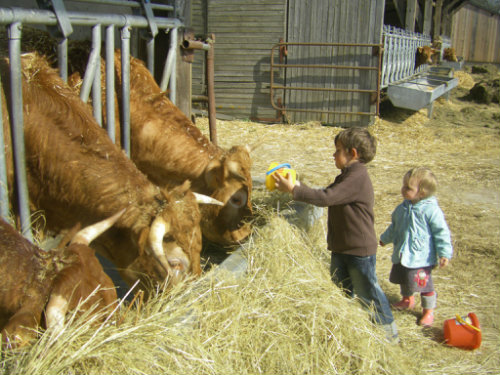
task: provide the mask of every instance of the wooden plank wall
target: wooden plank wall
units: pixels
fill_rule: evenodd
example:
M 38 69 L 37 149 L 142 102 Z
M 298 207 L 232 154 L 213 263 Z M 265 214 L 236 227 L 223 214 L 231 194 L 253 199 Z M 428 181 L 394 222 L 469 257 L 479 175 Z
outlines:
M 384 8 L 384 0 L 358 0 L 354 1 L 332 0 L 327 1 L 315 0 L 305 2 L 300 0 L 289 0 L 288 42 L 345 43 L 381 43 Z M 287 85 L 298 86 L 309 86 L 326 88 L 375 90 L 377 85 L 377 73 L 372 71 L 337 69 L 288 68 L 286 74 Z M 372 56 L 372 49 L 365 47 L 316 47 L 290 46 L 288 53 L 288 64 L 300 64 L 350 66 L 377 66 L 378 58 Z M 370 95 L 363 93 L 291 91 L 285 95 L 286 108 L 297 108 L 314 110 L 321 109 L 343 112 L 375 112 L 375 106 L 370 103 Z M 294 123 L 314 120 L 343 127 L 366 125 L 372 120 L 373 116 L 327 114 L 290 111 L 288 114 Z
M 452 45 L 455 49 L 458 56 L 462 57 L 465 61 L 472 62 L 500 63 L 500 16 L 491 14 L 492 13 L 480 9 L 470 5 L 466 5 L 455 14 L 453 18 L 452 35 L 451 34 Z
M 286 13 L 286 0 L 193 0 L 193 6 L 199 7 L 205 5 L 207 10 L 206 21 L 206 32 L 215 34 L 214 53 L 216 110 L 218 114 L 223 114 L 242 119 L 275 118 L 277 113 L 270 104 L 269 91 L 269 65 L 271 47 L 284 37 L 284 21 Z M 196 33 L 200 28 L 195 15 L 192 18 Z

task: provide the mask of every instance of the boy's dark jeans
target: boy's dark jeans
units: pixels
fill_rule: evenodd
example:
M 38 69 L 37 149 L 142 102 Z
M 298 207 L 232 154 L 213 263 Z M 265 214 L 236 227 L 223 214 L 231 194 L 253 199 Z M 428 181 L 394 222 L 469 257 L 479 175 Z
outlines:
M 376 274 L 376 255 L 368 256 L 364 257 L 337 253 L 332 252 L 330 271 L 333 283 L 344 289 L 348 295 L 352 297 L 357 296 L 368 306 L 374 305 L 375 314 L 372 318 L 375 323 L 386 325 L 391 324 L 394 320 L 387 298 L 380 286 Z

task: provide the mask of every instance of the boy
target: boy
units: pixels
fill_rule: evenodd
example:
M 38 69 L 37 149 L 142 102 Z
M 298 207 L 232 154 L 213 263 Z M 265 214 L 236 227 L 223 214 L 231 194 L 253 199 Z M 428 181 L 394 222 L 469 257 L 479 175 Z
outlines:
M 378 282 L 375 270 L 378 241 L 374 228 L 374 191 L 365 164 L 373 160 L 376 152 L 376 141 L 365 128 L 350 128 L 340 132 L 335 138 L 335 166 L 342 171 L 330 185 L 323 189 L 313 189 L 297 182 L 293 183 L 289 174 L 287 179 L 277 173 L 272 174 L 278 190 L 292 194 L 293 199 L 322 207 L 328 207 L 328 229 L 327 240 L 328 248 L 332 253 L 330 271 L 333 282 L 344 289 L 351 298 L 355 294 L 368 306 L 373 305 L 375 313 L 372 319 L 378 324 L 382 325 L 390 342 L 398 342 L 398 333 L 388 301 Z

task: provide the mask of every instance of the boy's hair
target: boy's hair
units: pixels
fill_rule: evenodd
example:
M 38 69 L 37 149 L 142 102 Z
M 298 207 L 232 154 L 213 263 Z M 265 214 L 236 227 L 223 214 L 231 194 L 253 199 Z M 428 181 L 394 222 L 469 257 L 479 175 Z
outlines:
M 423 167 L 418 167 L 410 170 L 406 173 L 404 177 L 404 181 L 406 184 L 411 180 L 416 180 L 418 183 L 418 189 L 421 194 L 422 198 L 426 198 L 433 195 L 437 189 L 437 180 L 435 176 L 429 168 Z
M 375 156 L 376 152 L 376 139 L 365 128 L 353 127 L 344 130 L 337 134 L 335 138 L 335 143 L 340 142 L 349 153 L 354 147 L 357 151 L 359 156 L 359 161 L 365 164 L 373 160 Z

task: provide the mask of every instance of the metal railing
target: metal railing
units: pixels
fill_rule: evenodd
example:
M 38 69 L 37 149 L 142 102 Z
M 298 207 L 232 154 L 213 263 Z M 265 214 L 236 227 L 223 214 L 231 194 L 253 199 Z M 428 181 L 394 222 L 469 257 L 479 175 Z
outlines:
M 321 113 L 337 115 L 350 115 L 373 116 L 378 115 L 379 111 L 380 86 L 379 82 L 380 78 L 381 60 L 381 45 L 377 44 L 361 43 L 297 43 L 280 42 L 272 47 L 271 51 L 270 66 L 270 94 L 272 107 L 278 111 L 283 112 L 298 112 Z M 294 68 L 316 69 L 339 70 L 362 71 L 368 72 L 371 71 L 375 72 L 377 76 L 376 89 L 370 89 L 343 88 L 335 87 L 321 87 L 281 85 L 275 84 L 274 79 L 275 69 L 283 68 L 287 69 Z M 279 101 L 277 105 L 274 101 L 274 90 L 293 91 L 330 92 L 367 94 L 374 98 L 373 102 L 376 104 L 375 112 L 350 111 L 319 109 L 305 109 L 285 107 Z M 364 54 L 370 56 L 378 56 L 378 60 L 377 66 L 321 64 L 294 64 L 282 62 L 282 58 L 280 55 L 280 63 L 275 63 L 275 50 L 278 49 L 282 55 L 283 48 L 287 49 L 288 46 L 311 47 L 343 47 L 360 49 L 365 48 L 369 49 L 369 52 Z
M 384 25 L 383 32 L 384 50 L 382 63 L 381 82 L 381 88 L 386 88 L 390 84 L 398 82 L 408 78 L 427 69 L 427 65 L 422 65 L 415 69 L 415 58 L 418 47 L 427 45 L 431 45 L 431 36 L 407 31 L 392 26 Z
M 26 238 L 33 241 L 27 184 L 24 141 L 21 66 L 21 47 L 22 25 L 27 24 L 57 26 L 63 37 L 58 42 L 58 60 L 60 76 L 67 81 L 68 49 L 68 38 L 72 31 L 72 25 L 92 27 L 92 47 L 83 81 L 80 97 L 83 101 L 87 101 L 91 90 L 95 117 L 100 123 L 101 112 L 100 67 L 101 28 L 105 26 L 106 94 L 106 111 L 108 124 L 114 124 L 114 29 L 120 27 L 121 37 L 123 113 L 122 120 L 122 146 L 130 157 L 130 114 L 129 105 L 130 41 L 132 28 L 149 28 L 151 38 L 147 41 L 147 66 L 153 73 L 154 65 L 154 40 L 159 28 L 171 32 L 170 45 L 164 68 L 160 87 L 165 91 L 169 85 L 171 101 L 175 104 L 176 86 L 175 66 L 177 53 L 177 30 L 184 25 L 178 18 L 158 17 L 154 16 L 152 9 L 160 9 L 174 11 L 174 7 L 161 4 L 152 4 L 148 1 L 139 2 L 114 0 L 99 0 L 98 4 L 103 4 L 136 7 L 142 7 L 145 15 L 107 14 L 67 11 L 62 0 L 51 0 L 51 9 L 0 8 L 0 25 L 6 25 L 7 29 L 10 66 L 11 107 L 9 108 L 11 121 L 15 183 L 17 191 L 21 231 Z M 7 175 L 1 107 L 0 105 L 0 176 L 0 215 L 6 220 L 11 220 Z M 114 126 L 108 126 L 108 133 L 111 139 L 115 141 Z M 79 2 L 98 2 L 95 0 L 79 0 Z

